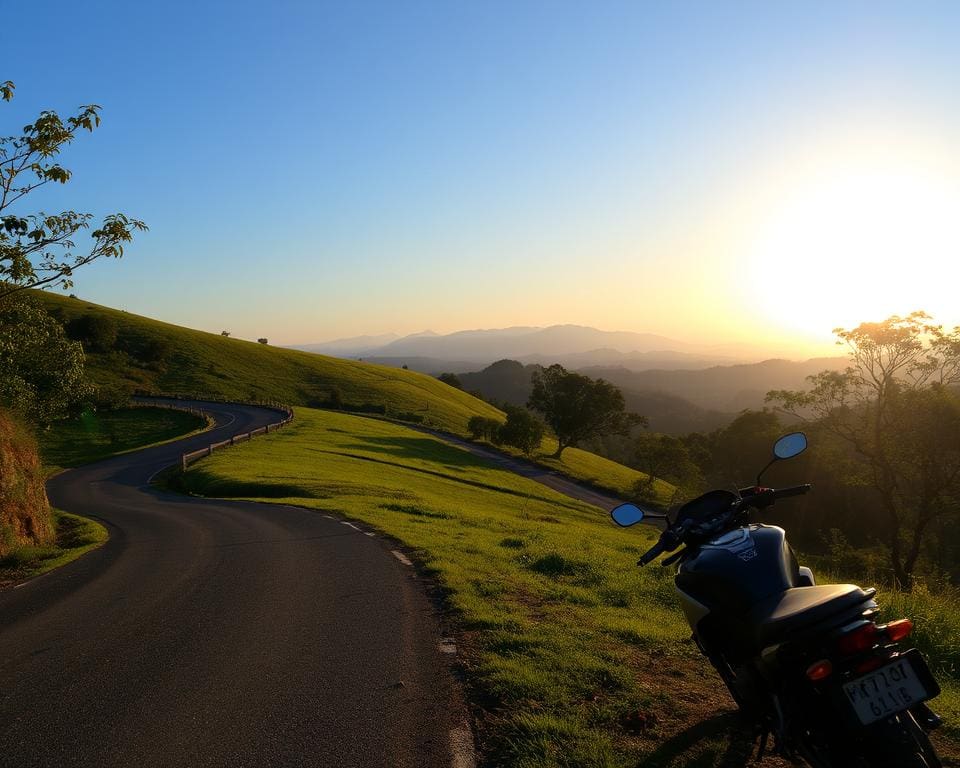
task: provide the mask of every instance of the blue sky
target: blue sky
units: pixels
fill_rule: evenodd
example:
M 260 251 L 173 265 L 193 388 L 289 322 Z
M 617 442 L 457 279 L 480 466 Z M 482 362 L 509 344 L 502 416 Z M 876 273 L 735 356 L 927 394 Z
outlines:
M 119 261 L 78 272 L 76 292 L 88 299 L 194 327 L 290 344 L 363 333 L 574 322 L 720 343 L 756 340 L 755 328 L 766 321 L 769 342 L 822 339 L 833 326 L 828 306 L 816 308 L 817 320 L 792 326 L 788 318 L 758 314 L 743 286 L 752 236 L 778 214 L 757 212 L 775 185 L 786 201 L 811 163 L 831 185 L 830 169 L 871 142 L 882 148 L 870 163 L 901 168 L 928 161 L 946 193 L 942 216 L 953 214 L 954 138 L 960 125 L 960 28 L 957 4 L 809 3 L 289 3 L 56 3 L 37 0 L 4 8 L 5 27 L 26 29 L 43 17 L 42 35 L 5 35 L 0 78 L 17 82 L 16 101 L 1 107 L 5 133 L 47 107 L 63 112 L 90 101 L 103 105 L 103 128 L 76 141 L 62 159 L 76 174 L 69 186 L 33 197 L 22 210 L 70 208 L 101 214 L 120 209 L 145 219 L 152 229 Z M 858 310 L 902 312 L 893 278 L 872 287 L 887 297 Z

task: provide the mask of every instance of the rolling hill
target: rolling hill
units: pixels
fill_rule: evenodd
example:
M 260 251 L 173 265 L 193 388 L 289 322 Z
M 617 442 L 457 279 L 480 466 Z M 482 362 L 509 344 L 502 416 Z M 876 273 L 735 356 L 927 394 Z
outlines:
M 141 389 L 161 393 L 187 393 L 239 399 L 279 400 L 294 405 L 322 405 L 338 399 L 346 409 L 364 409 L 419 422 L 459 434 L 465 434 L 468 420 L 476 415 L 502 419 L 502 413 L 485 402 L 423 374 L 395 368 L 335 358 L 235 339 L 169 324 L 83 301 L 49 293 L 33 292 L 34 297 L 71 330 L 82 318 L 97 318 L 116 329 L 112 344 L 85 343 L 87 378 L 104 389 Z

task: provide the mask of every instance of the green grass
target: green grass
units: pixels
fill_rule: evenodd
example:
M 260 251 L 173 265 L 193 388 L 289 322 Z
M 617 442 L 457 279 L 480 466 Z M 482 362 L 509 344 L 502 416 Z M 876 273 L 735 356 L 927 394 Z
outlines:
M 407 370 L 277 348 L 180 327 L 59 295 L 39 292 L 33 295 L 64 322 L 88 313 L 110 317 L 119 327 L 116 349 L 108 353 L 87 352 L 86 373 L 92 382 L 105 388 L 132 387 L 169 394 L 180 393 L 245 400 L 277 400 L 293 405 L 313 405 L 326 402 L 335 388 L 347 406 L 383 406 L 389 418 L 412 421 L 455 434 L 465 435 L 468 420 L 476 415 L 503 420 L 506 416 L 492 406 L 430 376 Z M 622 465 L 575 448 L 565 450 L 561 462 L 548 457 L 557 448 L 554 440 L 547 439 L 537 460 L 545 466 L 614 493 L 626 494 L 642 474 Z M 171 350 L 164 362 L 144 363 L 144 349 L 159 339 Z M 673 490 L 662 482 L 656 487 L 665 500 Z
M 107 530 L 96 521 L 54 509 L 54 520 L 57 532 L 56 544 L 43 547 L 21 547 L 0 560 L 0 586 L 27 580 L 33 578 L 70 562 L 104 543 L 108 538 Z
M 499 450 L 518 456 L 529 458 L 536 463 L 572 478 L 628 499 L 633 488 L 641 480 L 645 480 L 647 475 L 636 470 L 587 451 L 576 448 L 565 448 L 559 460 L 553 457 L 557 447 L 556 438 L 546 437 L 542 442 L 540 450 L 531 457 L 525 457 L 519 450 L 500 445 Z M 654 490 L 661 505 L 668 506 L 676 488 L 670 484 L 658 479 L 654 483 Z
M 949 588 L 933 594 L 920 582 L 911 593 L 904 592 L 890 585 L 870 584 L 858 575 L 844 574 L 818 568 L 814 570 L 820 583 L 857 583 L 878 587 L 877 600 L 880 606 L 882 619 L 886 621 L 906 617 L 914 621 L 914 629 L 909 641 L 910 645 L 917 647 L 927 659 L 942 689 L 941 695 L 931 703 L 931 707 L 944 718 L 943 732 L 960 741 L 960 590 Z
M 45 466 L 52 470 L 78 466 L 129 451 L 173 440 L 205 428 L 208 422 L 201 417 L 183 411 L 161 408 L 133 407 L 113 411 L 87 412 L 76 418 L 56 422 L 38 436 L 41 456 Z
M 86 372 L 91 381 L 105 387 L 129 386 L 157 392 L 211 395 L 240 400 L 278 400 L 295 406 L 326 402 L 335 387 L 345 404 L 385 406 L 388 416 L 405 417 L 458 434 L 465 434 L 468 420 L 474 415 L 503 419 L 503 414 L 492 406 L 430 376 L 412 371 L 295 351 L 188 329 L 56 294 L 33 292 L 34 297 L 64 322 L 85 314 L 98 314 L 114 320 L 119 330 L 116 349 L 107 353 L 86 352 Z M 152 356 L 144 351 L 159 340 L 169 348 L 162 362 L 144 362 Z
M 654 538 L 652 529 L 617 530 L 602 512 L 488 463 L 430 436 L 393 424 L 299 407 L 294 423 L 283 431 L 197 462 L 180 480 L 186 490 L 206 495 L 294 503 L 363 521 L 409 545 L 421 566 L 441 584 L 460 626 L 471 699 L 481 712 L 478 725 L 489 764 L 519 766 L 632 766 L 660 750 L 653 764 L 675 764 L 678 752 L 662 751 L 666 737 L 730 704 L 696 654 L 675 599 L 669 569 L 634 567 L 637 556 Z M 725 750 L 709 738 L 676 749 L 708 766 Z M 693 697 L 673 694 L 673 683 L 695 686 L 701 693 Z

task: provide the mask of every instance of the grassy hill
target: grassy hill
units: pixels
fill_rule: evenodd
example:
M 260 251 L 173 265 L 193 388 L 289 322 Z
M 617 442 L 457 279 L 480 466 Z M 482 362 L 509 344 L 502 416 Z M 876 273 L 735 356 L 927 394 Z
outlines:
M 466 435 L 468 419 L 476 415 L 503 420 L 506 416 L 492 405 L 430 376 L 412 371 L 286 349 L 189 329 L 59 295 L 35 292 L 34 296 L 65 325 L 71 335 L 84 342 L 88 378 L 105 392 L 116 391 L 118 404 L 132 388 L 167 394 L 181 393 L 249 400 L 277 400 L 293 405 L 328 406 L 335 397 L 345 410 L 358 409 L 400 420 L 413 421 L 453 434 Z M 559 472 L 619 494 L 627 494 L 644 474 L 575 447 L 567 450 L 561 462 L 548 458 L 555 449 L 555 441 L 547 438 L 538 461 Z M 672 489 L 662 483 L 661 494 L 667 500 Z M 102 324 L 99 331 L 91 331 L 92 321 Z
M 732 702 L 712 670 L 693 645 L 674 594 L 671 569 L 634 567 L 637 555 L 651 544 L 656 532 L 645 525 L 624 532 L 594 509 L 420 432 L 403 426 L 341 414 L 300 408 L 290 428 L 197 462 L 180 480 L 188 490 L 203 495 L 296 504 L 360 521 L 410 546 L 424 570 L 441 584 L 459 629 L 458 647 L 467 675 L 467 691 L 477 717 L 483 764 L 552 768 L 560 766 L 697 766 L 701 768 L 748 764 L 752 744 L 742 738 L 727 742 L 735 724 Z M 954 619 L 938 617 L 947 603 L 916 593 L 907 606 L 902 595 L 885 590 L 880 597 L 886 619 L 911 614 L 917 623 L 916 637 L 940 676 L 945 693 L 932 706 L 945 717 L 947 735 L 956 740 L 960 723 Z M 955 741 L 942 740 L 941 748 L 955 756 Z M 786 765 L 769 757 L 763 765 Z
M 388 416 L 416 420 L 458 434 L 465 434 L 467 421 L 475 415 L 502 419 L 502 414 L 490 405 L 429 376 L 415 372 L 275 347 L 193 330 L 55 294 L 34 292 L 34 296 L 71 330 L 86 317 L 100 318 L 116 328 L 116 338 L 109 344 L 85 343 L 88 377 L 103 388 L 131 387 L 166 393 L 192 393 L 240 399 L 278 400 L 295 405 L 320 405 L 338 397 L 345 406 L 382 408 Z

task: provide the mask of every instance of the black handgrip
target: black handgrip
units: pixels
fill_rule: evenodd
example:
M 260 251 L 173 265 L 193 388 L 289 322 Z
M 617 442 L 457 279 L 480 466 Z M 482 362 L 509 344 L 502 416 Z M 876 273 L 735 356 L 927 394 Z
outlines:
M 663 553 L 664 549 L 663 542 L 659 540 L 650 550 L 640 557 L 637 564 L 639 566 L 644 566 Z
M 778 498 L 782 498 L 794 496 L 803 495 L 810 491 L 812 487 L 810 483 L 806 484 L 774 490 L 773 493 L 774 497 Z

